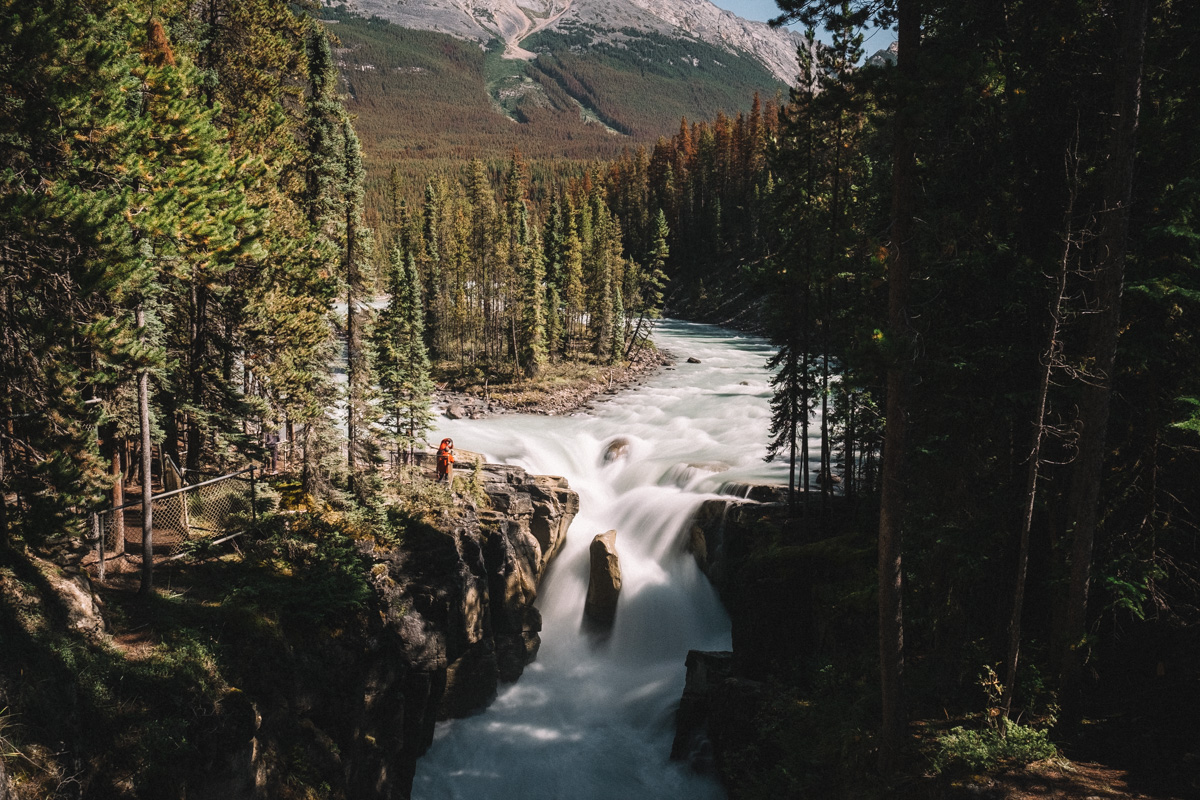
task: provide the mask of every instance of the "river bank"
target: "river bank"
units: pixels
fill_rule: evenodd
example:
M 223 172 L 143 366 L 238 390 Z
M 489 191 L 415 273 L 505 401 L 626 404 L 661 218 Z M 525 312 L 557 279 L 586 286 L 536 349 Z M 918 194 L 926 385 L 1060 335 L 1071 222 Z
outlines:
M 493 414 L 518 413 L 563 416 L 590 409 L 593 404 L 643 382 L 660 369 L 671 367 L 677 359 L 671 352 L 645 346 L 631 360 L 618 365 L 606 365 L 573 363 L 552 365 L 537 379 L 518 378 L 495 381 L 449 376 L 439 382 L 434 397 L 434 405 L 451 419 L 479 419 Z

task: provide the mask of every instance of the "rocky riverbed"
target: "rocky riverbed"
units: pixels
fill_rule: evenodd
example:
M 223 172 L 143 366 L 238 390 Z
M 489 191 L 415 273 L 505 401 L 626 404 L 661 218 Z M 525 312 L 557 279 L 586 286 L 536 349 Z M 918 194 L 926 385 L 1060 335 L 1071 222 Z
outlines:
M 630 363 L 594 371 L 590 378 L 554 378 L 514 385 L 499 385 L 480 391 L 462 392 L 440 385 L 434 396 L 434 406 L 451 419 L 479 419 L 496 414 L 525 413 L 560 416 L 584 411 L 627 388 L 638 385 L 659 369 L 668 368 L 677 360 L 673 354 L 663 350 L 643 349 Z

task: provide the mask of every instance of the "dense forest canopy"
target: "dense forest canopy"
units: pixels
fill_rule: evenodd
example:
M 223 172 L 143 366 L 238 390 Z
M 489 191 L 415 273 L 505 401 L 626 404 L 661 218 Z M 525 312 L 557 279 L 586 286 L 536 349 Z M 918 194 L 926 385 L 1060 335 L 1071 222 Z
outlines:
M 342 103 L 336 56 L 323 26 L 307 14 L 266 0 L 261 4 L 156 5 L 80 5 L 8 15 L 6 78 L 4 321 L 5 485 L 17 504 L 13 526 L 36 520 L 46 536 L 58 525 L 74 526 L 129 467 L 133 451 L 158 446 L 187 472 L 220 469 L 259 455 L 264 432 L 286 429 L 308 491 L 348 487 L 379 453 L 374 385 L 409 397 L 392 409 L 429 402 L 428 359 L 414 352 L 405 375 L 394 374 L 396 354 L 419 338 L 435 361 L 451 362 L 460 370 L 505 370 L 536 377 L 547 359 L 621 360 L 643 342 L 660 304 L 666 228 L 644 219 L 638 230 L 638 259 L 629 257 L 607 195 L 601 163 L 578 169 L 579 178 L 542 187 L 541 203 L 529 199 L 529 167 L 516 150 L 499 173 L 473 160 L 462 173 L 428 180 L 422 204 L 408 204 L 393 169 L 383 229 L 374 235 L 365 222 L 366 167 L 357 132 Z M 335 425 L 330 412 L 339 393 L 329 368 L 341 347 L 346 358 L 346 420 Z M 376 326 L 366 301 L 390 287 L 391 304 Z M 147 425 L 138 424 L 138 383 L 148 379 Z M 333 470 L 328 455 L 346 448 L 345 467 Z M 410 448 L 426 424 L 407 428 Z

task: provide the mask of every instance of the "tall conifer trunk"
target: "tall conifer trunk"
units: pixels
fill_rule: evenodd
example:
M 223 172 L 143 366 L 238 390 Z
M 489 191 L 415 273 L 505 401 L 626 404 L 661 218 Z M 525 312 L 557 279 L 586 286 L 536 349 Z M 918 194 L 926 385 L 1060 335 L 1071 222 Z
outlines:
M 118 508 L 124 504 L 124 478 L 122 461 L 123 441 L 116 437 L 116 424 L 112 423 L 108 427 L 105 438 L 110 465 L 110 477 L 112 481 L 111 496 L 111 503 L 113 508 Z M 112 521 L 115 545 L 111 552 L 116 555 L 123 554 L 125 546 L 124 523 L 124 515 L 122 511 L 113 515 Z
M 353 491 L 355 482 L 357 437 L 355 413 L 355 407 L 358 397 L 357 376 L 357 335 L 354 286 L 356 281 L 354 262 L 352 225 L 348 211 L 347 217 L 346 271 L 347 287 L 347 405 L 347 466 L 351 490 Z
M 194 474 L 200 470 L 203 442 L 203 429 L 197 417 L 199 409 L 203 408 L 204 365 L 207 354 L 206 334 L 207 318 L 207 288 L 199 283 L 198 276 L 194 275 L 191 293 L 193 319 L 190 331 L 190 401 L 193 409 L 189 414 L 187 433 L 187 455 L 185 467 L 188 473 Z
M 884 774 L 894 772 L 906 724 L 903 692 L 904 644 L 902 589 L 902 518 L 905 495 L 903 479 L 907 426 L 907 387 L 909 376 L 908 284 L 915 260 L 914 223 L 915 205 L 914 104 L 911 99 L 916 87 L 918 50 L 921 36 L 921 12 L 919 0 L 897 0 L 900 100 L 896 113 L 892 191 L 891 258 L 888 275 L 888 337 L 894 349 L 887 373 L 886 427 L 881 474 L 880 511 L 878 543 L 878 597 L 882 720 L 878 767 Z
M 142 562 L 139 595 L 148 596 L 152 590 L 153 572 L 152 497 L 152 453 L 151 426 L 149 402 L 149 368 L 143 367 L 139 373 L 138 386 L 138 400 L 141 449 L 142 519 Z M 141 338 L 144 344 L 147 338 L 144 305 L 138 304 L 136 311 L 136 323 Z
M 1133 177 L 1149 0 L 1127 0 L 1121 26 L 1122 38 L 1114 97 L 1113 124 L 1108 147 L 1108 162 L 1104 178 L 1102 204 L 1097 215 L 1098 228 L 1088 261 L 1095 274 L 1094 300 L 1095 310 L 1088 333 L 1088 355 L 1094 364 L 1094 375 L 1083 385 L 1079 415 L 1081 433 L 1068 502 L 1069 521 L 1072 526 L 1071 562 L 1064 641 L 1060 643 L 1060 675 L 1064 688 L 1071 690 L 1076 684 L 1081 663 L 1081 645 L 1086 633 L 1087 606 L 1111 397 L 1111 387 L 1118 340 Z
M 1070 198 L 1064 215 L 1065 227 L 1060 262 L 1050 306 L 1050 323 L 1047 330 L 1046 343 L 1041 354 L 1042 363 L 1033 419 L 1033 434 L 1024 490 L 1017 569 L 1012 608 L 1008 631 L 1008 645 L 1002 703 L 1003 716 L 1006 721 L 1010 716 L 1014 697 L 1022 631 L 1022 618 L 1027 576 L 1031 533 L 1041 461 L 1041 450 L 1046 434 L 1046 416 L 1049 391 L 1054 366 L 1060 355 L 1060 334 L 1062 322 L 1062 306 L 1065 298 L 1069 264 L 1073 247 L 1072 220 L 1078 183 L 1072 164 L 1068 178 L 1071 186 Z

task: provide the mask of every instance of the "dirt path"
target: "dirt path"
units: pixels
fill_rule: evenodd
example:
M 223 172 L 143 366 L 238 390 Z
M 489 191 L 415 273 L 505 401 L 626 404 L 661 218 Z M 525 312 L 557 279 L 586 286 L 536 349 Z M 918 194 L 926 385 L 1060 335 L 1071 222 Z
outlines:
M 1023 770 L 1008 770 L 988 779 L 963 786 L 964 795 L 1004 800 L 1183 800 L 1183 796 L 1170 793 L 1164 794 L 1157 792 L 1148 795 L 1130 786 L 1130 776 L 1123 770 L 1092 762 L 1067 762 L 1048 761 L 1033 764 Z

